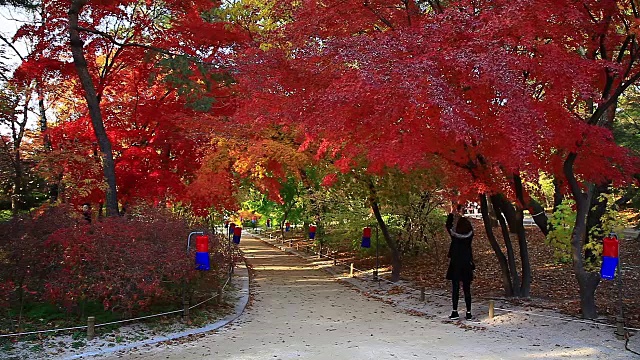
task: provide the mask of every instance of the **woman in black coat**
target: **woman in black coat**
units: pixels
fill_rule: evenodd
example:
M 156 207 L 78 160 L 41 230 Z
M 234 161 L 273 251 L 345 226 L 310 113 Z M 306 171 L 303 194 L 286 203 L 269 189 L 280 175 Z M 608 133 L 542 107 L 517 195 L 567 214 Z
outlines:
M 473 279 L 473 271 L 475 268 L 471 245 L 473 237 L 473 229 L 469 220 L 461 215 L 462 211 L 462 205 L 457 205 L 454 211 L 448 215 L 446 223 L 446 228 L 451 237 L 451 242 L 448 255 L 450 261 L 446 276 L 447 279 L 452 281 L 452 299 L 453 309 L 449 318 L 454 320 L 459 319 L 458 308 L 460 282 L 462 282 L 466 306 L 466 319 L 471 319 L 471 291 L 470 287 Z

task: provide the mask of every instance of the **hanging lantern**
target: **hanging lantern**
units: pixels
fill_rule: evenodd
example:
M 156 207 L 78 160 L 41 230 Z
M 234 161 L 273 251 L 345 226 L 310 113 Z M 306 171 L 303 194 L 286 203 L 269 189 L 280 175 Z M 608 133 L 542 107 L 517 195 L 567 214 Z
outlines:
M 235 244 L 239 244 L 240 242 L 241 235 L 242 229 L 241 227 L 234 227 L 234 230 L 233 241 Z
M 210 270 L 210 261 L 208 248 L 209 244 L 209 237 L 205 235 L 201 235 L 196 237 L 196 250 L 195 261 L 197 270 Z
M 619 264 L 619 242 L 616 233 L 612 233 L 603 239 L 603 254 L 601 272 L 601 278 L 607 280 L 611 280 L 615 278 L 616 269 Z
M 370 248 L 371 246 L 371 229 L 370 227 L 366 227 L 363 229 L 363 233 L 361 245 L 362 248 Z

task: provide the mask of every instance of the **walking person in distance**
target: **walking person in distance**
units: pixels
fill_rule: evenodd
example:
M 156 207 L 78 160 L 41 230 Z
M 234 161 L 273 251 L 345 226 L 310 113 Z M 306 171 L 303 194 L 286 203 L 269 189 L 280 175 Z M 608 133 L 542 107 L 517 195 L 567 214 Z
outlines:
M 473 279 L 473 271 L 475 268 L 472 251 L 473 228 L 469 220 L 462 215 L 463 208 L 461 204 L 454 204 L 446 221 L 446 228 L 451 238 L 451 242 L 448 254 L 450 261 L 446 276 L 446 280 L 451 280 L 452 284 L 452 301 L 453 309 L 449 318 L 453 320 L 459 319 L 458 306 L 460 291 L 460 284 L 462 281 L 466 308 L 466 314 L 465 318 L 469 321 L 472 317 L 471 312 L 471 283 Z

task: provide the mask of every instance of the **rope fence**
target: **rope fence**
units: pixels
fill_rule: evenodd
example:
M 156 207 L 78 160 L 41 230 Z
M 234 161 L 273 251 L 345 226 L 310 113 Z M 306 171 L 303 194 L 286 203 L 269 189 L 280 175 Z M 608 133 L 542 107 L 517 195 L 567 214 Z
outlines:
M 512 313 L 547 318 L 560 321 L 582 323 L 590 325 L 602 326 L 616 328 L 616 325 L 609 324 L 592 320 L 579 319 L 573 318 L 561 317 L 541 314 L 528 311 L 508 309 L 498 307 L 494 307 L 494 310 L 510 313 Z M 432 292 L 428 292 L 423 289 L 418 289 L 406 284 L 399 284 L 378 276 L 377 279 L 396 286 L 400 286 L 422 294 L 427 294 L 432 297 L 447 299 L 451 298 L 447 295 L 443 295 Z M 346 264 L 346 263 L 334 257 L 320 253 L 319 253 L 307 246 L 307 248 L 321 259 L 325 258 L 333 260 L 334 264 L 338 266 L 338 263 Z M 356 272 L 366 274 L 375 272 L 372 270 L 364 270 L 355 268 L 351 262 L 350 275 L 354 277 Z M 623 328 L 628 331 L 640 331 L 640 328 L 625 327 Z M 490 307 L 483 304 L 477 304 L 476 306 L 487 309 Z
M 196 304 L 192 306 L 186 307 L 183 309 L 176 310 L 133 318 L 120 320 L 97 324 L 85 325 L 71 327 L 42 330 L 4 334 L 0 334 L 0 338 L 14 337 L 37 334 L 51 333 L 74 330 L 80 330 L 87 329 L 90 334 L 92 328 L 102 327 L 110 325 L 121 324 L 147 319 L 170 315 L 178 313 L 189 314 L 186 310 L 190 310 L 200 306 L 216 298 L 221 298 L 222 293 L 229 283 L 233 273 L 231 270 L 227 275 L 227 278 L 224 285 L 219 288 L 218 294 Z M 88 323 L 92 322 L 92 317 L 89 317 Z M 93 321 L 95 321 L 94 317 Z

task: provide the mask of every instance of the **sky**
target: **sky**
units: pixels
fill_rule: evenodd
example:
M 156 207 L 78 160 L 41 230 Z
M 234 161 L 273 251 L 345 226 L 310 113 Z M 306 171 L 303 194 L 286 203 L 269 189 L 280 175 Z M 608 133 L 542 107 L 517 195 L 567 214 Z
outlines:
M 28 17 L 24 12 L 19 11 L 14 8 L 6 6 L 0 6 L 0 33 L 6 38 L 11 39 L 17 30 Z M 20 60 L 18 56 L 10 49 L 4 47 L 6 50 L 4 56 L 8 59 L 1 59 L 6 65 L 10 65 L 10 68 L 14 68 L 19 64 Z M 27 53 L 25 44 L 19 42 L 14 44 L 14 45 L 23 55 Z M 0 135 L 10 133 L 10 128 L 5 125 L 0 124 Z M 29 128 L 36 126 L 37 120 L 34 115 L 29 116 L 30 121 Z
M 27 15 L 24 13 L 11 8 L 7 6 L 0 6 L 0 32 L 6 37 L 11 38 L 22 24 L 22 22 L 28 19 Z M 10 52 L 7 52 L 6 56 L 8 56 L 12 59 L 8 60 L 17 64 L 19 60 L 15 55 Z M 26 52 L 24 44 L 18 43 L 14 45 L 22 52 Z

